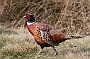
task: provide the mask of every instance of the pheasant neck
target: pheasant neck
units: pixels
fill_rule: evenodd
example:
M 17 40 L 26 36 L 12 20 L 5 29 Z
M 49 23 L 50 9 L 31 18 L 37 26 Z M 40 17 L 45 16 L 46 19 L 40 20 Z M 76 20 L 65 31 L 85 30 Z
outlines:
M 27 25 L 31 25 L 35 23 L 36 22 L 32 22 L 28 21 L 27 24 Z

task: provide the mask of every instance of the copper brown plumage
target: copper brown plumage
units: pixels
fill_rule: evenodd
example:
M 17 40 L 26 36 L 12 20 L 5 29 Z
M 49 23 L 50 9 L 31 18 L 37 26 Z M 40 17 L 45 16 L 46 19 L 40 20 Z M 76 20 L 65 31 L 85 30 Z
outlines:
M 27 27 L 29 31 L 33 36 L 35 40 L 37 43 L 38 44 L 40 45 L 41 49 L 38 54 L 40 54 L 40 53 L 43 49 L 45 47 L 51 47 L 49 46 L 53 47 L 54 51 L 55 51 L 55 55 L 57 55 L 57 52 L 54 46 L 58 46 L 59 44 L 60 43 L 68 39 L 70 39 L 74 36 L 71 37 L 59 31 L 55 30 L 54 30 L 48 25 L 43 23 L 37 22 L 36 22 L 33 14 L 27 14 L 24 16 L 27 20 Z

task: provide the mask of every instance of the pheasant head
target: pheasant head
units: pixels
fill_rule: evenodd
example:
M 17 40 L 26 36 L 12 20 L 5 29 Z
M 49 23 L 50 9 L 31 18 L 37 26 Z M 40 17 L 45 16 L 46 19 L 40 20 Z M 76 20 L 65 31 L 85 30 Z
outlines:
M 34 15 L 32 14 L 24 14 L 26 15 L 22 17 L 27 19 L 26 20 L 27 25 L 30 25 L 34 23 L 35 21 Z

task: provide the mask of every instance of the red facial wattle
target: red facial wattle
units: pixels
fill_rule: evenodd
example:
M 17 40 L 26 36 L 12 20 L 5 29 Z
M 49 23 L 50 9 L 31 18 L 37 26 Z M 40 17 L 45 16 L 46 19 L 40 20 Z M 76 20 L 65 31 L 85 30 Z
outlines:
M 26 14 L 26 19 L 29 20 L 30 20 L 30 15 L 28 14 Z

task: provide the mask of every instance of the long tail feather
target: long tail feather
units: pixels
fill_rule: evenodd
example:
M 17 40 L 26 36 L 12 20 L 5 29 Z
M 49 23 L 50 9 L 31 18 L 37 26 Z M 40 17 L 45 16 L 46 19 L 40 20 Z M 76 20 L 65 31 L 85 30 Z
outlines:
M 65 38 L 68 39 L 72 39 L 75 38 L 73 39 L 83 38 L 83 36 L 79 35 L 69 35 Z

